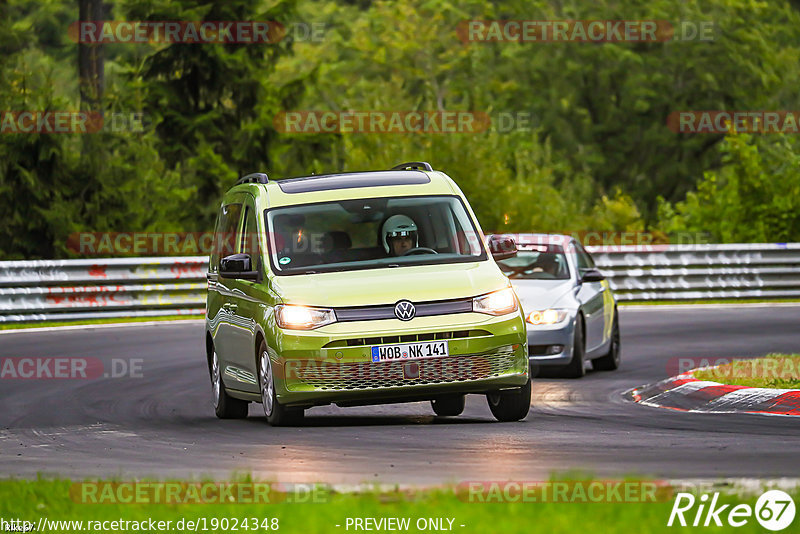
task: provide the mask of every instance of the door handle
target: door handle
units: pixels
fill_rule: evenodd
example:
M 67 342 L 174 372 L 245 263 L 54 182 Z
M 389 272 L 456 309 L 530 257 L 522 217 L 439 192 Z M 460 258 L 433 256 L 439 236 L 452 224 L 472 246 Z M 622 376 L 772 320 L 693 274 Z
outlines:
M 237 310 L 238 306 L 237 304 L 233 303 L 225 303 L 223 306 L 223 308 L 229 311 L 234 312 Z

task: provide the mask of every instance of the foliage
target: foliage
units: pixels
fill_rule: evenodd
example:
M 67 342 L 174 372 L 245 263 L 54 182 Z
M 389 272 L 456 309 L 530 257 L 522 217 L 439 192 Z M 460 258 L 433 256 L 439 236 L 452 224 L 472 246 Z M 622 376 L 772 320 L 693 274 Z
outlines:
M 627 0 L 565 1 L 411 0 L 407 2 L 323 0 L 121 0 L 108 3 L 114 20 L 275 20 L 290 28 L 296 22 L 325 24 L 322 40 L 303 40 L 291 32 L 277 44 L 106 44 L 104 113 L 144 113 L 144 132 L 106 131 L 92 135 L 0 134 L 0 210 L 4 215 L 4 230 L 0 235 L 0 259 L 70 257 L 65 241 L 71 233 L 82 231 L 201 231 L 210 229 L 219 197 L 238 175 L 261 170 L 277 177 L 346 170 L 383 169 L 405 160 L 426 160 L 451 175 L 467 195 L 486 231 L 631 232 L 707 232 L 714 241 L 800 241 L 797 142 L 791 137 L 676 134 L 665 125 L 670 113 L 683 110 L 792 110 L 800 95 L 800 10 L 786 1 L 728 0 L 689 2 Z M 78 110 L 77 44 L 69 38 L 69 25 L 78 19 L 78 3 L 64 0 L 0 0 L 0 111 Z M 454 134 L 278 133 L 273 120 L 281 110 L 469 111 L 489 114 L 493 122 L 487 131 Z M 456 30 L 460 22 L 476 20 L 669 20 L 676 34 L 664 42 L 622 43 L 462 42 Z M 685 23 L 713 22 L 713 40 L 677 40 Z M 502 114 L 531 117 L 531 123 L 503 129 L 497 120 Z
M 800 235 L 800 159 L 797 140 L 778 134 L 759 137 L 743 134 L 734 134 L 727 137 L 722 147 L 723 166 L 720 170 L 707 171 L 694 192 L 688 193 L 685 200 L 673 205 L 661 198 L 659 208 L 662 230 L 668 233 L 689 232 L 710 234 L 712 242 L 759 242 L 766 243 L 796 241 Z

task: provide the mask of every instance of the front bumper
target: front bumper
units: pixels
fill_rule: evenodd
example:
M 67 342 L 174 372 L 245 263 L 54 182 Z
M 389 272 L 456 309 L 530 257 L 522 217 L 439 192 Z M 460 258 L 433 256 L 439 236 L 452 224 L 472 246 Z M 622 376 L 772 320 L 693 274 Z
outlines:
M 553 365 L 564 365 L 570 362 L 572 355 L 572 347 L 573 343 L 575 318 L 571 316 L 562 325 L 548 326 L 536 326 L 527 324 L 527 337 L 529 360 L 531 364 L 546 366 Z M 561 349 L 556 351 L 552 350 L 554 346 Z
M 481 393 L 522 386 L 527 382 L 529 374 L 524 325 L 520 314 L 495 317 L 473 313 L 446 316 L 420 317 L 408 322 L 393 320 L 335 323 L 311 332 L 297 332 L 281 331 L 278 344 L 271 352 L 277 397 L 282 404 L 293 406 L 308 406 L 329 404 L 352 405 L 432 399 L 446 394 Z M 447 340 L 449 355 L 444 357 L 372 363 L 371 347 L 375 345 L 429 341 Z

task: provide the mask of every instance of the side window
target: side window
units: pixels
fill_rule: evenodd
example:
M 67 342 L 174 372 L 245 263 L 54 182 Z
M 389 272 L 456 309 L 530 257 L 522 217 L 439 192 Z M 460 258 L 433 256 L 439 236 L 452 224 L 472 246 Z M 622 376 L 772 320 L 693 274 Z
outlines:
M 249 205 L 245 206 L 244 223 L 241 234 L 238 237 L 239 249 L 241 253 L 250 254 L 254 266 L 258 265 L 258 261 L 260 252 L 257 223 L 254 209 Z
M 218 271 L 219 263 L 220 259 L 224 257 L 235 253 L 236 242 L 234 237 L 238 228 L 242 208 L 242 204 L 229 204 L 223 206 L 220 212 L 215 233 L 215 244 L 211 263 L 214 272 Z
M 595 269 L 595 264 L 591 257 L 584 249 L 580 244 L 576 244 L 577 266 L 580 273 L 588 269 Z

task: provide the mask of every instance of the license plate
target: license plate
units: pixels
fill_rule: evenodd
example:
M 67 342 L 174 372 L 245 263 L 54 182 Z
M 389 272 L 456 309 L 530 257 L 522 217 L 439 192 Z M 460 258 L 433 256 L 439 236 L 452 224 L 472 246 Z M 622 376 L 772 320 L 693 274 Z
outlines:
M 434 342 L 426 342 L 403 344 L 398 344 L 375 346 L 372 347 L 372 362 L 378 362 L 417 359 L 443 357 L 449 355 L 448 348 L 448 343 L 445 341 L 438 341 Z

